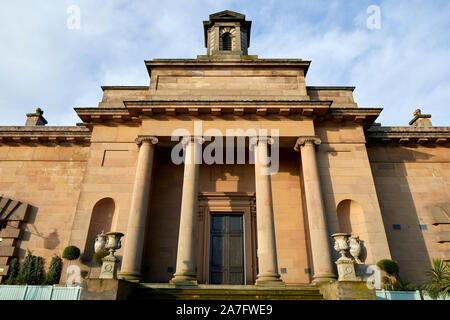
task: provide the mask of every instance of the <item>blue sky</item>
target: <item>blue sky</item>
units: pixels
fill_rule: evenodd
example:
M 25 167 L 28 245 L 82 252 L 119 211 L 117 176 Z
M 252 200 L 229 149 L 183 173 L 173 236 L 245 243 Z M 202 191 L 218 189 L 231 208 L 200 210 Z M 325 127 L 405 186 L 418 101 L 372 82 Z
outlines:
M 360 107 L 383 107 L 384 111 L 378 120 L 385 126 L 407 126 L 414 110 L 420 107 L 424 113 L 431 113 L 434 126 L 450 126 L 450 35 L 450 0 L 419 1 L 387 0 L 358 1 L 354 0 L 277 1 L 177 0 L 152 1 L 122 0 L 110 1 L 88 0 L 71 0 L 35 1 L 15 0 L 0 4 L 0 40 L 2 44 L 0 54 L 0 125 L 24 125 L 26 114 L 41 106 L 50 125 L 72 125 L 80 121 L 72 107 L 95 107 L 101 99 L 101 85 L 148 85 L 149 79 L 143 61 L 155 58 L 192 58 L 205 53 L 203 38 L 202 21 L 208 19 L 209 14 L 227 9 L 243 13 L 252 23 L 250 54 L 256 54 L 261 58 L 299 58 L 313 61 L 306 79 L 307 85 L 331 85 L 356 86 L 354 96 Z M 369 30 L 366 23 L 370 15 L 366 9 L 371 5 L 379 5 L 381 16 L 381 29 Z M 73 4 L 80 8 L 80 29 L 67 29 L 68 9 Z

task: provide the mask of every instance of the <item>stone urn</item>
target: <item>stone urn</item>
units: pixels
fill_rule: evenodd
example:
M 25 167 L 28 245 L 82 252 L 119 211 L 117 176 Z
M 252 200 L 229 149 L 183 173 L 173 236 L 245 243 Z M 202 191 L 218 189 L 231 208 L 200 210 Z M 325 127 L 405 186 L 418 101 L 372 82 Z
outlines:
M 352 234 L 349 239 L 350 251 L 349 251 L 351 255 L 355 260 L 358 264 L 363 264 L 359 258 L 359 257 L 361 253 L 361 244 L 358 236 Z
M 337 233 L 332 235 L 335 241 L 334 248 L 335 250 L 341 254 L 341 257 L 337 260 L 345 260 L 349 259 L 347 256 L 347 252 L 349 249 L 348 240 L 350 236 L 350 234 L 346 233 Z
M 120 249 L 122 245 L 121 242 L 121 237 L 125 236 L 124 235 L 123 233 L 117 232 L 110 232 L 106 233 L 106 235 L 108 238 L 108 239 L 106 243 L 105 248 L 109 250 L 110 251 L 110 255 L 114 253 L 116 250 Z
M 96 253 L 100 251 L 105 250 L 105 248 L 107 241 L 107 235 L 106 235 L 103 230 L 102 233 L 98 235 L 95 241 L 94 248 L 94 252 Z
M 108 239 L 105 246 L 105 249 L 109 250 L 109 255 L 108 255 L 102 259 L 102 266 L 100 275 L 100 279 L 116 279 L 115 271 L 115 267 L 118 260 L 114 253 L 116 250 L 120 249 L 122 245 L 121 242 L 121 238 L 125 234 L 118 232 L 107 232 L 106 235 Z
M 345 233 L 339 233 L 331 235 L 335 239 L 334 249 L 342 255 L 336 262 L 337 267 L 338 271 L 338 281 L 358 281 L 356 274 L 355 265 L 355 261 L 347 255 L 349 253 L 350 247 L 348 241 L 351 234 Z

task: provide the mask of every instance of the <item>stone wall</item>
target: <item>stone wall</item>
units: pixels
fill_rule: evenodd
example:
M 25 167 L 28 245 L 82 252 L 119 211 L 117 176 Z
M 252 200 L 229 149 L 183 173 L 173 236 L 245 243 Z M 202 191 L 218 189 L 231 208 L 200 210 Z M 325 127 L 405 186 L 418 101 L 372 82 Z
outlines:
M 390 255 L 377 195 L 365 144 L 363 128 L 356 124 L 333 123 L 325 122 L 321 127 L 316 127 L 316 132 L 323 142 L 317 149 L 317 158 L 327 219 L 329 234 L 341 232 L 338 217 L 338 208 L 340 204 L 350 201 L 356 202 L 362 208 L 362 214 L 357 224 L 352 226 L 352 232 L 357 233 L 363 245 L 363 250 L 361 256 L 362 260 L 366 265 L 375 263 L 382 258 L 389 258 Z M 339 255 L 333 248 L 333 244 L 330 236 L 332 260 L 336 261 Z
M 94 246 L 93 242 L 87 242 L 88 236 L 92 221 L 92 214 L 96 205 L 105 199 L 113 199 L 114 214 L 104 220 L 105 229 L 108 225 L 112 229 L 104 232 L 115 231 L 124 233 L 122 249 L 117 251 L 117 255 L 120 259 L 126 242 L 126 232 L 130 207 L 130 202 L 135 179 L 135 173 L 139 147 L 134 141 L 138 134 L 137 127 L 111 125 L 107 126 L 98 125 L 93 128 L 90 150 L 87 159 L 85 175 L 81 186 L 81 190 L 71 231 L 70 244 L 78 246 L 83 253 L 88 246 Z M 90 271 L 92 276 L 98 275 L 99 267 L 92 264 L 89 257 L 82 256 L 82 268 Z M 98 228 L 97 224 L 92 224 L 92 228 Z
M 189 97 L 208 99 L 234 98 L 239 100 L 252 97 L 257 98 L 272 98 L 277 97 L 283 99 L 290 99 L 288 97 L 307 98 L 304 71 L 280 67 L 275 70 L 272 68 L 265 68 L 256 65 L 249 67 L 232 67 L 210 68 L 202 66 L 162 69 L 155 68 L 152 72 L 150 86 L 150 92 L 155 100 L 164 97 L 172 99 L 179 99 L 183 100 Z
M 429 268 L 431 258 L 444 258 L 449 259 L 447 246 L 450 239 L 446 242 L 438 243 L 440 234 L 444 236 L 441 240 L 445 240 L 445 233 L 444 226 L 433 226 L 434 221 L 432 213 L 436 209 L 448 207 L 450 196 L 450 151 L 449 144 L 443 145 L 431 144 L 427 145 L 407 144 L 381 144 L 371 143 L 368 148 L 371 167 L 380 204 L 392 258 L 399 262 L 401 276 L 412 282 L 421 283 L 424 278 L 423 270 Z
M 324 100 L 333 101 L 332 106 L 334 108 L 356 108 L 359 106 L 355 102 L 353 96 L 353 87 L 348 88 L 342 87 L 312 87 L 306 86 L 307 92 L 311 100 Z
M 23 259 L 28 248 L 35 255 L 44 257 L 47 267 L 54 254 L 61 255 L 64 247 L 68 245 L 75 212 L 77 205 L 89 150 L 88 146 L 68 144 L 53 144 L 49 145 L 31 144 L 5 144 L 0 146 L 0 195 L 18 201 L 32 205 L 28 217 L 27 222 L 22 224 L 23 233 L 22 238 L 16 245 L 21 248 L 17 251 L 19 259 Z

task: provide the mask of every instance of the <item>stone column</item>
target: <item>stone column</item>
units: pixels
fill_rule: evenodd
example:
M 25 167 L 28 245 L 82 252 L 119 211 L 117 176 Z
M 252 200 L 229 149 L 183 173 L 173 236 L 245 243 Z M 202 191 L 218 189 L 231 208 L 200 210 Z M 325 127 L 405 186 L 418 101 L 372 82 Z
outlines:
M 124 278 L 130 281 L 139 281 L 142 279 L 141 268 L 145 234 L 146 221 L 149 204 L 149 200 L 151 184 L 155 145 L 159 140 L 155 137 L 139 137 L 135 141 L 140 147 L 131 202 L 130 212 L 126 234 L 124 252 L 119 278 Z
M 256 285 L 280 286 L 284 286 L 284 282 L 280 278 L 278 271 L 276 244 L 272 198 L 270 169 L 268 160 L 268 144 L 272 144 L 272 139 L 265 137 L 259 137 L 250 139 L 250 147 L 254 147 L 255 163 L 255 177 L 256 199 L 257 242 L 258 246 L 257 252 L 259 272 L 257 276 Z
M 185 162 L 181 209 L 178 244 L 176 270 L 174 276 L 170 282 L 178 285 L 197 286 L 196 259 L 195 251 L 196 241 L 197 213 L 198 182 L 199 168 L 202 157 L 202 152 L 201 145 L 204 140 L 199 137 L 193 137 L 188 139 L 184 138 L 182 142 L 185 148 Z
M 296 151 L 300 151 L 302 164 L 305 193 L 312 254 L 314 273 L 313 278 L 313 282 L 317 283 L 331 280 L 336 278 L 332 267 L 329 243 L 329 237 L 326 224 L 326 219 L 321 192 L 320 183 L 315 152 L 315 146 L 321 143 L 320 139 L 316 137 L 299 137 L 294 148 Z

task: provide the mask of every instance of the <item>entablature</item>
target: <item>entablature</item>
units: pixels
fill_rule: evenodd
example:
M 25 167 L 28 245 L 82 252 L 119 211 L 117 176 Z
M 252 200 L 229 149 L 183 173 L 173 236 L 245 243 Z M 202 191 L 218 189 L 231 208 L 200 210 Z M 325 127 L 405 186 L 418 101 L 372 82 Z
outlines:
M 372 125 L 381 112 L 382 108 L 330 108 L 332 101 L 290 100 L 292 101 L 277 100 L 161 100 L 150 100 L 146 101 L 124 101 L 126 108 L 75 108 L 75 110 L 86 126 L 90 129 L 95 123 L 114 122 L 118 124 L 128 122 L 141 123 L 144 118 L 156 118 L 161 116 L 182 117 L 185 121 L 187 117 L 199 117 L 207 115 L 219 117 L 224 116 L 233 116 L 245 118 L 254 116 L 286 118 L 292 120 L 312 119 L 316 123 L 331 121 L 336 123 L 349 122 L 357 123 L 367 128 Z M 210 118 L 211 122 L 218 120 Z

